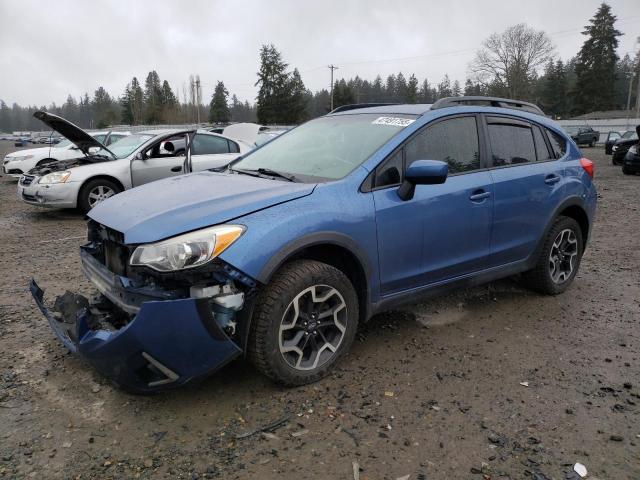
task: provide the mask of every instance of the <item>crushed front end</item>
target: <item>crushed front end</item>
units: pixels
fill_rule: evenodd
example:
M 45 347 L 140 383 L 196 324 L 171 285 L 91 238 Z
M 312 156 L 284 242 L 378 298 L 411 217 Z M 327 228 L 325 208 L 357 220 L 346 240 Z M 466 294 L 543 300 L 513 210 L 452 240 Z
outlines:
M 140 393 L 175 388 L 209 375 L 242 353 L 242 327 L 236 328 L 237 321 L 255 290 L 255 281 L 218 259 L 196 269 L 170 273 L 160 273 L 146 267 L 132 267 L 128 262 L 135 246 L 125 245 L 122 234 L 89 220 L 89 243 L 81 247 L 81 259 L 83 272 L 99 292 L 90 298 L 68 292 L 57 298 L 50 311 L 43 302 L 43 290 L 32 280 L 30 287 L 33 297 L 59 339 L 71 351 L 79 354 L 104 375 L 123 388 Z

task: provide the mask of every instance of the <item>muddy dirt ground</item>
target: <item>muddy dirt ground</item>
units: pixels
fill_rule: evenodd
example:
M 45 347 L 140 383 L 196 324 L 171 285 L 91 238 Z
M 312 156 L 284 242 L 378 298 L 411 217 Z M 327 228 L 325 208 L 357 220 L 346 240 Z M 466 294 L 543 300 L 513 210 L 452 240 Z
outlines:
M 570 291 L 556 297 L 539 296 L 522 289 L 516 279 L 502 281 L 378 316 L 362 329 L 351 353 L 333 375 L 314 385 L 290 390 L 276 387 L 240 360 L 197 386 L 155 396 L 133 396 L 116 389 L 58 343 L 27 292 L 26 284 L 33 275 L 47 290 L 47 299 L 68 290 L 92 291 L 80 272 L 78 248 L 86 231 L 81 213 L 41 209 L 22 204 L 15 196 L 15 181 L 0 177 L 0 478 L 170 478 L 353 479 L 355 464 L 360 479 L 563 479 L 576 461 L 586 465 L 591 479 L 640 479 L 640 176 L 627 177 L 598 149 L 584 149 L 583 153 L 597 162 L 596 179 L 600 195 L 597 222 L 580 271 Z M 279 427 L 239 439 L 235 437 L 283 419 Z

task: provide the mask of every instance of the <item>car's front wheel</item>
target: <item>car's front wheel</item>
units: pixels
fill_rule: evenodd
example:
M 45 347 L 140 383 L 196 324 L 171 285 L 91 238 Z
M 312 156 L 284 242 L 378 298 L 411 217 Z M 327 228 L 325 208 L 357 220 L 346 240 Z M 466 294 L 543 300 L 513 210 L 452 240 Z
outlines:
M 116 194 L 121 192 L 122 189 L 114 182 L 110 180 L 102 178 L 97 178 L 86 183 L 80 191 L 78 199 L 78 206 L 85 214 L 99 203 Z
M 583 242 L 582 231 L 578 223 L 571 217 L 559 216 L 547 234 L 535 267 L 524 274 L 525 281 L 531 289 L 545 294 L 554 295 L 564 292 L 569 287 L 578 271 L 584 247 Z
M 357 328 L 359 311 L 357 295 L 349 279 L 339 270 L 327 264 L 310 260 L 295 260 L 282 267 L 259 295 L 253 315 L 248 346 L 248 355 L 259 371 L 283 386 L 296 386 L 314 382 L 325 376 L 347 352 L 353 341 Z

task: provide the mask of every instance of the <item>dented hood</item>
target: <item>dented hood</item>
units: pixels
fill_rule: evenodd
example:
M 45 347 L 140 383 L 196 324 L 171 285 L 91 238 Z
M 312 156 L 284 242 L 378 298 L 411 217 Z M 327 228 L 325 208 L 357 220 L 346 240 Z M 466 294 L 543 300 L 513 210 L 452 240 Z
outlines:
M 59 133 L 78 147 L 85 155 L 89 155 L 89 148 L 96 147 L 107 152 L 116 158 L 113 153 L 109 151 L 107 147 L 97 140 L 84 130 L 59 116 L 42 111 L 36 111 L 33 116 L 55 131 Z
M 316 184 L 294 183 L 244 175 L 220 173 L 205 171 L 192 174 L 174 177 L 149 183 L 121 193 L 102 202 L 90 211 L 88 216 L 99 223 L 122 233 L 126 243 L 131 244 L 152 242 L 201 228 L 226 222 L 262 209 L 311 194 Z

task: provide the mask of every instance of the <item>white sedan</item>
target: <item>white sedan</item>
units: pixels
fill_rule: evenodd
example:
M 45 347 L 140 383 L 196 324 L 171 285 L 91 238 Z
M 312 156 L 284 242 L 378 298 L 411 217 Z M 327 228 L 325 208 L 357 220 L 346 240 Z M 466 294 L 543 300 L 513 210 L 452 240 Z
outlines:
M 66 139 L 55 145 L 37 148 L 21 150 L 7 154 L 4 158 L 2 168 L 3 174 L 17 178 L 37 166 L 50 162 L 75 158 L 82 154 L 78 148 L 70 140 Z M 129 132 L 118 132 L 102 131 L 88 133 L 94 138 L 106 146 L 110 145 L 130 134 Z
M 173 130 L 140 132 L 130 135 L 107 147 L 103 145 L 83 130 L 60 117 L 44 112 L 36 112 L 34 116 L 44 122 L 48 127 L 61 133 L 77 146 L 82 155 L 72 159 L 44 164 L 21 176 L 18 185 L 18 196 L 26 203 L 44 207 L 79 208 L 86 213 L 101 201 L 122 191 L 152 181 L 189 172 L 222 167 L 253 148 L 242 141 L 199 130 Z

